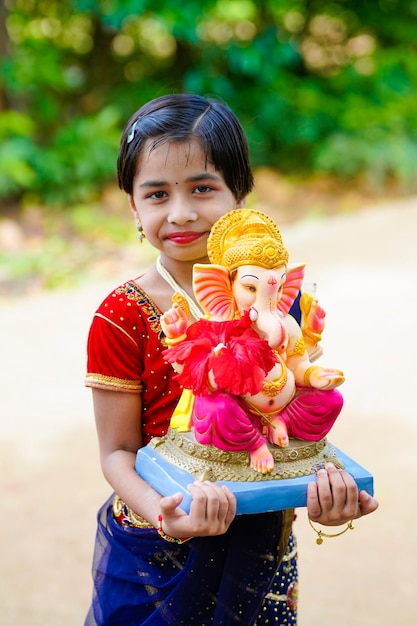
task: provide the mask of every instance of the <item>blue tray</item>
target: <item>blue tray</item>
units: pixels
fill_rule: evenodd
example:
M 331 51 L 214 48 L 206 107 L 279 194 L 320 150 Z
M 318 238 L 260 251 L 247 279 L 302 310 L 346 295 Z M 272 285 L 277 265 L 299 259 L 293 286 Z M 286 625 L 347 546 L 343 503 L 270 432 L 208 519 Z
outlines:
M 249 514 L 303 507 L 307 505 L 307 487 L 309 483 L 315 481 L 315 473 L 307 476 L 285 479 L 244 482 L 232 481 L 218 481 L 219 485 L 227 485 L 237 498 L 237 514 Z M 158 492 L 165 496 L 178 492 L 182 493 L 184 497 L 180 507 L 188 513 L 191 503 L 191 497 L 186 487 L 196 479 L 186 471 L 175 466 L 149 446 L 145 446 L 137 452 L 136 463 L 136 470 L 139 475 Z M 372 496 L 374 492 L 373 476 L 365 469 L 341 451 L 336 448 L 338 459 L 343 463 L 345 468 L 354 478 L 360 490 L 365 490 Z

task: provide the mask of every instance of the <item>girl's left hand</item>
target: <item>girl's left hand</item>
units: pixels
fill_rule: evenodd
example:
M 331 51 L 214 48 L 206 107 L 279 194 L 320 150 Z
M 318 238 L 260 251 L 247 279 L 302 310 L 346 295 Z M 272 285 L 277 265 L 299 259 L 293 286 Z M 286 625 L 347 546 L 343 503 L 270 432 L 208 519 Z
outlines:
M 365 491 L 359 492 L 353 477 L 347 472 L 336 468 L 332 463 L 328 463 L 324 469 L 320 469 L 317 473 L 317 483 L 309 483 L 307 497 L 307 508 L 310 519 L 321 524 L 330 526 L 343 524 L 373 512 L 378 508 L 378 501 Z

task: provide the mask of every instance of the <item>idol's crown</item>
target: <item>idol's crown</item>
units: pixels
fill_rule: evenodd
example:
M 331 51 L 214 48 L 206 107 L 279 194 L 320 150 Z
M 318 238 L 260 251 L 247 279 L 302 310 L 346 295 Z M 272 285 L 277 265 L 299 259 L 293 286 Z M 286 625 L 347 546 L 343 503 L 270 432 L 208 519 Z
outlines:
M 243 265 L 253 265 L 272 269 L 288 263 L 288 252 L 283 244 L 281 234 L 273 220 L 263 213 L 252 209 L 236 209 L 222 216 L 214 225 L 209 236 L 207 244 L 208 256 L 211 263 L 225 266 L 231 271 Z

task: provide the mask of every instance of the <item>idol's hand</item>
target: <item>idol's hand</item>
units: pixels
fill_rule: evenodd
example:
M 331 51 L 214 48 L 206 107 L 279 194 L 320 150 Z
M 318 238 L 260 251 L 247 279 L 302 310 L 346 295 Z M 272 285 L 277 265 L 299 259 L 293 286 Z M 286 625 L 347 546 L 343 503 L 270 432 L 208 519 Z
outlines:
M 325 327 L 325 318 L 326 314 L 323 308 L 319 305 L 318 301 L 309 294 L 304 293 L 301 298 L 301 305 L 303 316 L 304 328 L 320 337 Z
M 160 317 L 161 326 L 167 338 L 172 339 L 179 337 L 185 333 L 188 325 L 188 317 L 182 308 L 175 302 L 172 307 Z
M 308 382 L 312 387 L 323 390 L 330 390 L 335 388 L 343 383 L 345 379 L 342 371 L 334 368 L 326 368 L 318 366 L 313 366 L 306 371 L 309 372 L 308 377 Z
M 348 472 L 336 469 L 332 463 L 328 463 L 324 469 L 320 469 L 317 473 L 317 482 L 310 483 L 308 487 L 307 500 L 308 515 L 312 521 L 325 525 L 332 526 L 343 524 L 373 512 L 378 508 L 378 501 L 365 491 L 359 491 L 353 478 Z
M 189 514 L 178 507 L 183 498 L 181 493 L 162 498 L 160 504 L 163 521 L 163 529 L 165 533 L 174 537 L 188 537 L 220 535 L 226 532 L 234 518 L 236 513 L 236 498 L 226 486 L 221 487 L 209 481 L 196 481 L 187 487 L 192 497 L 192 501 Z

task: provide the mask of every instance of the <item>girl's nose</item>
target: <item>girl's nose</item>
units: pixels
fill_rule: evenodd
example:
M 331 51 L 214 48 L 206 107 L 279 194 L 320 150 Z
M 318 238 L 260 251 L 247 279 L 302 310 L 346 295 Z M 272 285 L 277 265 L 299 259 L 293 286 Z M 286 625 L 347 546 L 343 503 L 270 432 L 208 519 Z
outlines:
M 168 216 L 168 222 L 177 224 L 182 225 L 190 221 L 195 221 L 198 216 L 195 210 L 179 195 L 171 199 Z

